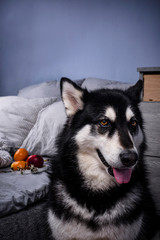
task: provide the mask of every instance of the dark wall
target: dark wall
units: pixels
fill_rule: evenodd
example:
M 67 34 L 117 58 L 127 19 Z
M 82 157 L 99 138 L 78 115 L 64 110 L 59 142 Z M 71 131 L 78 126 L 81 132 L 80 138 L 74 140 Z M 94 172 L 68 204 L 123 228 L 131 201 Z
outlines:
M 9 95 L 16 94 L 18 89 L 31 84 L 54 79 L 59 80 L 63 75 L 74 79 L 78 79 L 86 77 L 94 77 L 105 78 L 115 80 L 134 82 L 138 79 L 137 67 L 153 67 L 160 66 L 160 0 L 0 0 L 0 95 Z

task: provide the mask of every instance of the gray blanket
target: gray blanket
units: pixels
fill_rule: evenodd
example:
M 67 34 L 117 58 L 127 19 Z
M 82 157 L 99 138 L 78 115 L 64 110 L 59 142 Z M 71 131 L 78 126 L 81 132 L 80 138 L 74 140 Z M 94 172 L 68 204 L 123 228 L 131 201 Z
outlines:
M 0 169 L 0 217 L 4 216 L 10 213 L 16 212 L 37 201 L 45 197 L 48 192 L 48 186 L 49 180 L 47 172 L 46 172 L 48 168 L 47 165 L 46 166 L 40 169 L 39 168 L 39 173 L 34 174 L 29 171 L 31 170 L 27 170 L 23 175 L 18 171 L 11 171 L 10 168 L 6 168 Z

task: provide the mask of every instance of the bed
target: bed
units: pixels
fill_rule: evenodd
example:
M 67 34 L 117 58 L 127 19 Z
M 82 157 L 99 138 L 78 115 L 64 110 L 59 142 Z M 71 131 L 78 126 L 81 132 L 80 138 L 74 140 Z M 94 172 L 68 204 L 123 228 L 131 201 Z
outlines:
M 0 98 L 0 186 L 0 239 L 3 240 L 33 239 L 31 240 L 51 239 L 51 234 L 47 224 L 46 216 L 47 210 L 47 201 L 50 166 L 50 162 L 56 150 L 55 143 L 56 136 L 61 130 L 66 120 L 66 114 L 60 96 L 59 85 L 59 81 L 54 80 L 49 82 L 45 82 L 27 87 L 20 90 L 16 96 L 8 96 Z M 160 135 L 159 121 L 160 113 L 160 102 L 142 102 L 140 106 L 145 122 L 145 126 L 148 143 L 148 148 L 145 156 L 147 163 L 150 179 L 150 183 L 158 213 L 160 214 L 160 178 L 159 174 L 160 168 L 160 153 L 159 149 Z M 21 147 L 27 149 L 30 155 L 35 154 L 41 155 L 45 160 L 44 167 L 36 173 L 32 173 L 27 169 L 22 175 L 21 172 L 14 172 L 9 168 L 13 160 L 13 155 L 16 150 Z M 89 90 L 93 90 L 99 88 L 119 88 L 124 89 L 128 88 L 131 84 L 101 79 L 91 78 L 75 81 L 78 85 Z

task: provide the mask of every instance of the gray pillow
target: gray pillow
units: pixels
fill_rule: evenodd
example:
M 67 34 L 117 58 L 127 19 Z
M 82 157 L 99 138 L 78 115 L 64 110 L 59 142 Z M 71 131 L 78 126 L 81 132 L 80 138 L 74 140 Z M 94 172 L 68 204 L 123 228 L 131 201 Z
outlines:
M 59 101 L 61 100 L 60 91 L 60 81 L 55 80 L 51 80 L 53 81 L 43 82 L 38 84 L 32 85 L 29 86 L 19 90 L 18 94 L 17 95 L 22 97 L 31 98 L 37 98 L 52 97 L 56 97 L 57 99 L 57 101 Z M 84 80 L 85 79 L 81 79 L 79 80 L 75 80 L 76 84 L 80 86 L 81 86 Z
M 86 88 L 88 90 L 94 90 L 104 88 L 112 89 L 116 88 L 125 90 L 126 89 L 132 85 L 133 84 L 118 82 L 119 81 L 114 81 L 102 79 L 96 78 L 86 78 L 83 83 L 82 86 L 82 88 Z
M 50 81 L 37 84 L 33 85 L 31 85 L 20 90 L 19 91 L 17 95 L 22 97 L 31 98 L 37 98 L 52 97 L 56 97 L 58 101 L 59 99 L 60 101 L 60 94 L 59 81 L 55 80 L 51 81 Z
M 156 156 L 160 157 L 160 152 L 159 148 L 160 144 L 160 129 L 159 125 L 160 117 L 160 103 L 158 102 L 141 102 L 140 107 L 144 120 L 144 126 L 146 134 L 147 144 L 148 147 L 147 148 L 146 155 L 155 156 Z

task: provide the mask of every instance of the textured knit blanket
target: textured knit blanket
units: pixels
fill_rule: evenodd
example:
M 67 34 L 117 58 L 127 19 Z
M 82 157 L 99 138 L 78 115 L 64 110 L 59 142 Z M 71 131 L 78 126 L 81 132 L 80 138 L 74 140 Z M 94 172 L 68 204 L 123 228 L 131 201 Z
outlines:
M 5 134 L 0 133 L 0 168 L 2 167 L 6 167 L 10 165 L 12 162 L 12 156 L 10 154 L 11 149 L 13 148 L 13 144 L 9 142 L 5 136 L 3 135 Z

